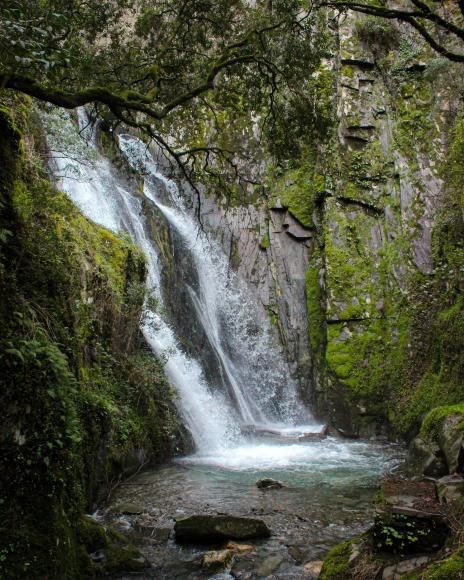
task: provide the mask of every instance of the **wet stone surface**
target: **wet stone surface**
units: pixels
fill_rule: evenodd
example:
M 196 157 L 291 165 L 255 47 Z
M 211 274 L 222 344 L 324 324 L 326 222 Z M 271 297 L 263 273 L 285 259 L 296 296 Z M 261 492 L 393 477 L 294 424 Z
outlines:
M 137 577 L 164 579 L 228 578 L 247 579 L 308 579 L 316 577 L 315 569 L 304 565 L 322 559 L 329 548 L 369 527 L 373 520 L 372 496 L 376 493 L 379 477 L 397 463 L 402 451 L 399 447 L 356 443 L 329 442 L 310 452 L 320 453 L 320 460 L 257 469 L 250 466 L 205 464 L 197 456 L 141 474 L 120 486 L 102 516 L 103 521 L 128 535 L 151 564 L 151 568 Z M 175 520 L 196 514 L 228 515 L 262 519 L 271 531 L 271 538 L 231 542 L 223 541 L 200 545 L 175 543 Z M 285 484 L 284 488 L 263 490 L 256 487 L 256 480 L 263 477 L 274 477 Z M 141 505 L 141 513 L 121 513 L 120 505 Z M 334 455 L 335 448 L 340 457 Z

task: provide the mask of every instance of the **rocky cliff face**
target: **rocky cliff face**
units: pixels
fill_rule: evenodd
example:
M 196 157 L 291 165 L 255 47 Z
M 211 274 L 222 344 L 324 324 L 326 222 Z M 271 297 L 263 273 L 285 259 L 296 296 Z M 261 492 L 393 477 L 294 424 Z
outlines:
M 208 199 L 203 202 L 202 220 L 207 230 L 213 231 L 215 236 L 220 240 L 233 268 L 243 277 L 256 287 L 259 299 L 276 328 L 286 352 L 294 375 L 300 381 L 300 390 L 307 402 L 311 402 L 311 392 L 306 388 L 311 376 L 311 364 L 305 294 L 305 278 L 309 260 L 309 252 L 312 245 L 313 232 L 302 226 L 281 204 L 271 209 L 252 206 L 240 207 L 225 211 Z
M 321 87 L 315 98 L 330 112 L 332 122 L 298 169 L 281 174 L 269 187 L 268 201 L 224 209 L 207 199 L 203 204 L 203 222 L 221 238 L 232 266 L 256 286 L 260 299 L 276 325 L 307 401 L 312 401 L 318 412 L 348 436 L 405 433 L 415 429 L 421 415 L 436 404 L 457 402 L 462 394 L 457 376 L 462 377 L 462 364 L 441 359 L 443 331 L 463 319 L 458 297 L 462 267 L 462 209 L 451 178 L 463 161 L 449 158 L 460 146 L 460 108 L 462 69 L 430 53 L 409 29 L 369 18 L 350 15 L 339 20 L 333 38 L 333 55 L 314 73 Z

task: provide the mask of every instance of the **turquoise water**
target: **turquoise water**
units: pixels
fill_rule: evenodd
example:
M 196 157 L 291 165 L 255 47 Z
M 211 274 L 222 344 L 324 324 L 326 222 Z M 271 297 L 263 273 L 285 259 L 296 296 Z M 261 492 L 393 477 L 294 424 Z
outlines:
M 196 513 L 222 513 L 262 518 L 273 532 L 270 539 L 252 543 L 255 547 L 253 553 L 236 559 L 226 578 L 305 578 L 304 563 L 322 558 L 331 546 L 366 529 L 373 520 L 372 499 L 378 488 L 379 479 L 397 466 L 403 454 L 403 449 L 395 445 L 328 438 L 323 441 L 303 444 L 261 440 L 210 454 L 197 454 L 180 459 L 173 464 L 142 473 L 119 488 L 105 517 L 134 537 L 154 565 L 152 578 L 198 578 L 217 577 L 201 568 L 201 556 L 212 547 L 177 546 L 173 533 L 159 541 L 157 530 L 149 538 L 136 530 L 164 529 L 166 536 L 177 518 Z M 272 477 L 282 482 L 286 487 L 279 489 L 259 490 L 255 484 L 260 477 Z M 117 515 L 117 506 L 127 502 L 137 504 L 143 513 L 136 515 Z

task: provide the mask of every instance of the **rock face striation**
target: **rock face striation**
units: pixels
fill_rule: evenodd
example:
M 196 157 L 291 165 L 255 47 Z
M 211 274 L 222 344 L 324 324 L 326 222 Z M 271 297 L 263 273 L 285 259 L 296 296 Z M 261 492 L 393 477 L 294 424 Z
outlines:
M 287 355 L 294 377 L 300 381 L 300 391 L 305 401 L 310 403 L 311 393 L 307 388 L 311 376 L 309 343 L 305 291 L 305 279 L 309 261 L 309 250 L 312 245 L 313 232 L 305 227 L 286 209 L 278 205 L 271 209 L 252 205 L 226 210 L 214 202 L 210 197 L 202 202 L 202 220 L 206 228 L 214 233 L 215 237 L 220 240 L 226 253 L 230 258 L 231 267 L 255 286 L 259 300 L 263 305 L 276 328 Z

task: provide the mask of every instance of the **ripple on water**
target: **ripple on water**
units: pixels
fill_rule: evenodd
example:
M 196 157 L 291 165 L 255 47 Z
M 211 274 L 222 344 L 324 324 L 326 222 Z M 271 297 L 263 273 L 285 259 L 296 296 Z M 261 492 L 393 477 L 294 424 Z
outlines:
M 256 442 L 206 453 L 199 453 L 179 459 L 175 463 L 139 475 L 117 491 L 112 503 L 134 502 L 144 507 L 146 517 L 154 525 L 173 524 L 174 518 L 195 513 L 223 513 L 262 518 L 272 530 L 273 536 L 268 540 L 256 542 L 256 554 L 248 560 L 241 559 L 236 568 L 251 574 L 250 578 L 260 578 L 256 571 L 263 562 L 272 557 L 277 557 L 283 560 L 274 574 L 277 579 L 290 566 L 300 566 L 308 561 L 321 558 L 330 546 L 358 533 L 370 525 L 372 518 L 372 500 L 380 477 L 399 463 L 404 450 L 399 446 L 359 441 L 344 441 L 328 438 L 319 442 L 300 444 L 260 440 Z M 147 557 L 157 565 L 157 578 L 202 578 L 205 573 L 198 566 L 199 547 L 178 547 L 172 539 L 168 543 L 141 543 Z M 275 490 L 259 490 L 254 483 L 263 476 L 273 477 L 283 482 L 287 487 Z

